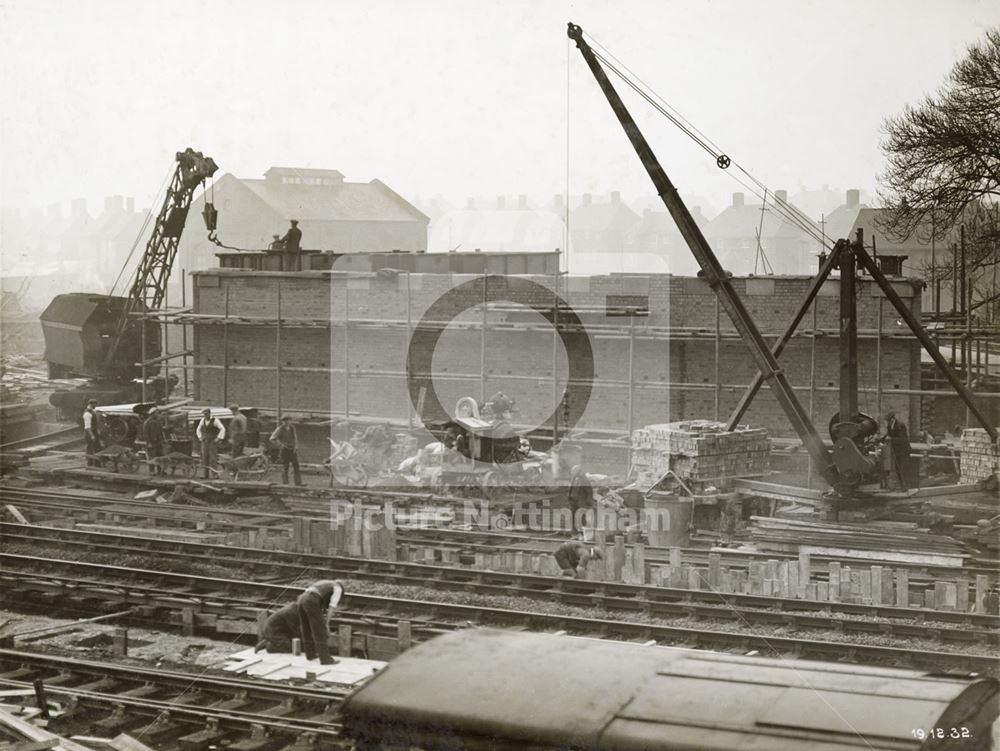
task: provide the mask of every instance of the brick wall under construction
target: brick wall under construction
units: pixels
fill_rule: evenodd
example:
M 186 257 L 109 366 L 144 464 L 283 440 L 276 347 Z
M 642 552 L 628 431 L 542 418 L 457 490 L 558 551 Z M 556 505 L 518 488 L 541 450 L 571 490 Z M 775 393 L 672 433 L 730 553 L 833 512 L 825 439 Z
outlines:
M 543 425 L 562 398 L 569 360 L 581 357 L 581 351 L 564 351 L 546 318 L 553 303 L 554 276 L 489 277 L 491 303 L 483 335 L 482 277 L 455 274 L 302 272 L 282 273 L 214 269 L 194 273 L 195 395 L 200 402 L 241 404 L 304 413 L 334 413 L 402 419 L 414 410 L 407 387 L 406 364 L 411 334 L 429 308 L 440 327 L 452 318 L 432 356 L 435 389 L 446 410 L 462 395 L 488 396 L 500 390 L 518 400 L 517 424 Z M 688 276 L 614 274 L 605 276 L 559 278 L 559 293 L 582 319 L 594 357 L 594 387 L 578 427 L 625 432 L 643 425 L 687 419 L 726 419 L 755 372 L 750 355 L 706 284 Z M 873 390 L 879 377 L 883 388 L 881 407 L 908 416 L 910 425 L 919 425 L 919 399 L 901 391 L 920 388 L 919 345 L 897 322 L 898 316 L 873 283 L 861 281 L 858 294 L 860 386 Z M 803 404 L 822 431 L 837 408 L 839 361 L 839 282 L 828 281 L 798 330 L 810 333 L 814 319 L 818 337 L 797 336 L 779 359 Z M 736 278 L 733 283 L 762 332 L 772 343 L 788 323 L 811 281 L 805 277 Z M 777 436 L 794 435 L 777 403 L 764 387 L 743 421 Z M 897 281 L 896 290 L 919 315 L 919 289 L 913 282 Z M 862 391 L 860 409 L 874 415 L 880 405 L 873 391 Z M 620 315 L 628 307 L 648 309 L 648 316 Z M 280 387 L 275 368 L 281 366 Z

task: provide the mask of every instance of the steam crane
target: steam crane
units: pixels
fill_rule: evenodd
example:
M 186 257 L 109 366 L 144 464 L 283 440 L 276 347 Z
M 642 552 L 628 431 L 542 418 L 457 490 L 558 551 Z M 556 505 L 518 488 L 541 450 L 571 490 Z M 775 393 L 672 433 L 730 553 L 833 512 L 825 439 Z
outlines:
M 732 431 L 763 383 L 767 383 L 820 474 L 842 499 L 856 498 L 859 485 L 876 467 L 874 458 L 866 452 L 866 441 L 879 431 L 876 420 L 858 410 L 857 351 L 857 327 L 855 295 L 856 272 L 859 265 L 867 271 L 992 439 L 997 440 L 997 432 L 977 407 L 970 394 L 866 250 L 860 229 L 854 241 L 838 239 L 790 324 L 773 349 L 769 348 L 731 282 L 732 275 L 725 271 L 618 94 L 578 25 L 569 23 L 568 35 L 576 44 L 619 121 L 660 196 L 701 269 L 699 274 L 710 286 L 749 350 L 759 372 L 727 424 Z M 841 349 L 839 412 L 830 420 L 829 430 L 833 447 L 830 451 L 796 396 L 777 359 L 833 269 L 840 269 L 840 303 Z M 724 170 L 731 164 L 728 155 L 718 155 L 716 164 Z
M 134 314 L 161 307 L 195 189 L 218 170 L 215 160 L 189 148 L 176 154 L 176 166 L 151 234 L 125 297 L 84 293 L 69 293 L 56 296 L 41 315 L 47 361 L 51 378 L 84 377 L 92 380 L 86 386 L 73 390 L 54 392 L 49 401 L 64 414 L 78 414 L 90 397 L 104 403 L 139 401 L 142 389 L 142 366 L 135 363 L 159 357 L 161 349 L 159 325 L 138 319 Z M 166 396 L 171 386 L 160 378 L 151 383 L 154 398 Z

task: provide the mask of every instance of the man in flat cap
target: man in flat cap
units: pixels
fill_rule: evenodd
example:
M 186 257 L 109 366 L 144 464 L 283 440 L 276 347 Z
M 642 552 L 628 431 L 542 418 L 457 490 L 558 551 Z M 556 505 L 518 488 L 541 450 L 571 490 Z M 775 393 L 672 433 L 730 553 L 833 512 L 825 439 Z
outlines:
M 164 455 L 164 446 L 165 440 L 163 418 L 157 407 L 153 406 L 148 411 L 142 426 L 142 432 L 146 448 L 146 456 L 151 475 L 160 475 L 164 473 L 164 466 L 155 460 Z
M 217 418 L 213 417 L 211 409 L 205 408 L 202 412 L 202 417 L 196 428 L 196 434 L 201 446 L 201 462 L 204 469 L 204 477 L 209 478 L 211 470 L 217 469 L 217 458 L 218 452 L 217 443 L 225 439 L 226 432 L 225 427 Z
M 86 443 L 86 459 L 87 466 L 96 466 L 97 460 L 93 458 L 102 448 L 96 411 L 97 402 L 96 399 L 89 399 L 82 417 Z

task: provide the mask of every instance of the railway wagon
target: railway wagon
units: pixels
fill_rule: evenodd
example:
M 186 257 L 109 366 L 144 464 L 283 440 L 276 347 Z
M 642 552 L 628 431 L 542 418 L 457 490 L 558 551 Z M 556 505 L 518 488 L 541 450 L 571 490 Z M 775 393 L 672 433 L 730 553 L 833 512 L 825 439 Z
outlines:
M 567 636 L 471 628 L 442 635 L 405 652 L 346 700 L 343 710 L 345 729 L 360 750 L 421 748 L 427 751 L 473 750 L 648 749 L 791 751 L 835 751 L 899 749 L 985 751 L 991 748 L 991 727 L 998 715 L 998 682 L 992 678 L 922 673 L 917 671 L 787 659 L 771 659 Z

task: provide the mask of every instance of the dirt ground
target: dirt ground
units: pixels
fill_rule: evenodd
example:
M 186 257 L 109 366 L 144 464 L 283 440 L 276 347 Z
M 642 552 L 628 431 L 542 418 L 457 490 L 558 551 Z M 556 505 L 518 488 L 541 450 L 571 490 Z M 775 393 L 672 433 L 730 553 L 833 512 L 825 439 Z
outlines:
M 26 636 L 15 641 L 16 648 L 34 652 L 56 653 L 83 659 L 101 660 L 113 655 L 113 638 L 117 627 L 113 624 L 97 623 L 80 623 L 76 620 L 18 613 L 0 609 L 0 637 L 21 634 Z M 232 654 L 246 648 L 245 644 L 198 637 L 185 637 L 174 634 L 129 627 L 129 641 L 128 658 L 116 658 L 115 662 L 140 664 L 167 669 L 190 667 L 220 669 Z M 47 636 L 40 630 L 65 626 L 63 631 Z

